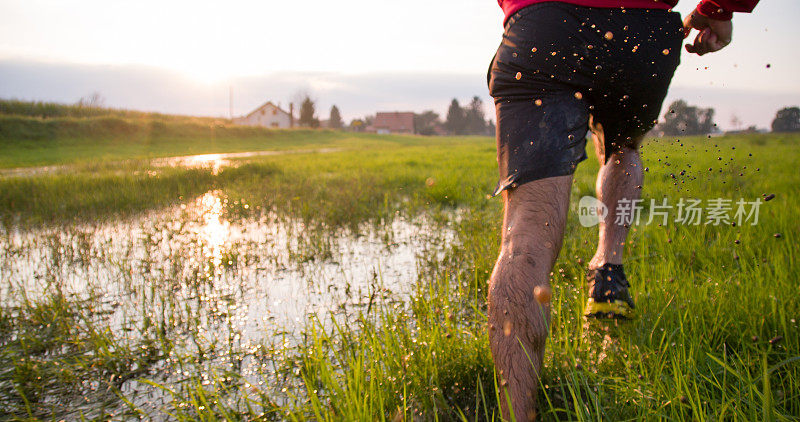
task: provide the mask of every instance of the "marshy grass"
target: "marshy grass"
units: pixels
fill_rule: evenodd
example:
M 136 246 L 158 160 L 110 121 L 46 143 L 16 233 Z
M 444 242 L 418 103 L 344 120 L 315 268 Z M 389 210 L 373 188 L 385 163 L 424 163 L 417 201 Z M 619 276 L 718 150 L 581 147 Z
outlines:
M 487 196 L 494 186 L 496 169 L 492 139 L 355 136 L 323 132 L 302 132 L 308 146 L 338 144 L 340 151 L 256 157 L 238 160 L 215 175 L 210 169 L 153 167 L 146 160 L 103 166 L 64 159 L 70 170 L 53 174 L 0 178 L 0 207 L 4 220 L 0 273 L 2 279 L 0 403 L 9 419 L 148 417 L 193 420 L 498 420 L 497 391 L 486 334 L 485 287 L 499 246 L 500 200 Z M 597 164 L 589 160 L 578 167 L 563 250 L 553 272 L 552 320 L 539 399 L 542 420 L 793 420 L 800 412 L 800 288 L 797 281 L 800 176 L 795 170 L 800 138 L 788 135 L 751 135 L 734 137 L 649 140 L 642 150 L 647 169 L 643 197 L 676 204 L 679 198 L 755 200 L 775 193 L 774 199 L 761 204 L 758 224 L 676 225 L 674 209 L 667 226 L 638 224 L 631 232 L 626 263 L 639 318 L 626 322 L 587 321 L 581 316 L 586 299 L 584 267 L 593 254 L 596 230 L 579 225 L 576 210 L 579 197 L 592 194 Z M 292 326 L 270 320 L 280 290 L 294 292 L 290 297 L 330 297 L 336 299 L 313 312 L 292 314 Z M 380 251 L 367 271 L 349 273 L 353 256 L 368 256 L 372 249 Z M 214 214 L 190 212 L 204 198 L 213 198 Z M 414 264 L 381 265 L 411 249 Z M 411 282 L 394 272 L 398 267 L 415 267 Z M 37 264 L 23 272 L 14 269 L 34 255 Z M 404 232 L 393 223 L 424 220 Z M 216 226 L 234 238 L 215 240 Z

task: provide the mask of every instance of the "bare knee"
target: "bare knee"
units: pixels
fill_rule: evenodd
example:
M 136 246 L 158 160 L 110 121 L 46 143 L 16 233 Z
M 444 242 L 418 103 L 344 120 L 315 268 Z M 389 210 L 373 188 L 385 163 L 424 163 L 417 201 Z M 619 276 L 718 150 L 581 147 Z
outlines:
M 543 347 L 547 336 L 547 321 L 549 314 L 549 303 L 541 303 L 536 300 L 536 286 L 544 286 L 550 289 L 547 282 L 534 285 L 530 283 L 518 283 L 513 280 L 496 280 L 490 287 L 488 296 L 489 308 L 490 338 L 505 346 L 516 346 L 514 347 L 503 347 L 501 351 L 504 356 L 510 353 L 521 343 L 537 349 Z

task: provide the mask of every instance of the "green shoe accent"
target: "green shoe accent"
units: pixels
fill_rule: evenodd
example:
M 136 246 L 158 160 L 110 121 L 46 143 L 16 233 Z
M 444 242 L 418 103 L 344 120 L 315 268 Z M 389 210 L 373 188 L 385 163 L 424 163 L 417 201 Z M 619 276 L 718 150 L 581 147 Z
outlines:
M 632 319 L 634 316 L 634 310 L 624 300 L 616 300 L 609 302 L 596 302 L 593 298 L 589 298 L 586 305 L 585 316 L 599 318 L 623 318 Z

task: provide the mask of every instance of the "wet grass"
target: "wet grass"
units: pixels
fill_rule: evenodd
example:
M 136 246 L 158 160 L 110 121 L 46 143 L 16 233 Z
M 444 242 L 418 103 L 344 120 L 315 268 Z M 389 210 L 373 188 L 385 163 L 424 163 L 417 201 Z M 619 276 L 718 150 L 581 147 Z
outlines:
M 152 168 L 140 161 L 126 167 L 79 164 L 66 174 L 0 179 L 0 205 L 5 223 L 2 274 L 0 405 L 9 419 L 157 417 L 185 420 L 381 420 L 497 420 L 496 389 L 485 329 L 485 286 L 499 246 L 500 200 L 487 198 L 496 180 L 493 141 L 485 138 L 440 138 L 422 146 L 426 138 L 352 138 L 349 142 L 362 147 L 334 152 L 257 157 L 214 175 L 204 169 Z M 577 223 L 577 199 L 592 194 L 597 163 L 588 160 L 578 168 L 564 246 L 553 273 L 553 316 L 540 398 L 542 420 L 754 420 L 793 420 L 800 412 L 800 353 L 798 253 L 800 175 L 795 169 L 800 150 L 800 138 L 788 135 L 751 135 L 721 138 L 662 139 L 649 141 L 642 150 L 647 170 L 643 197 L 676 204 L 679 198 L 753 200 L 775 193 L 774 199 L 761 203 L 758 224 L 675 225 L 675 208 L 666 226 L 638 224 L 631 233 L 626 264 L 639 317 L 631 322 L 587 322 L 581 315 L 586 298 L 584 270 L 592 255 L 596 232 Z M 367 226 L 377 228 L 389 253 L 396 235 L 384 228 L 394 219 L 421 217 L 429 221 L 417 258 L 418 278 L 406 296 L 386 287 L 392 280 L 379 271 L 367 277 L 358 293 L 348 280 L 332 289 L 346 297 L 336 309 L 305 316 L 300 333 L 265 326 L 254 330 L 240 327 L 236 307 L 259 292 L 245 291 L 246 280 L 271 281 L 249 273 L 260 268 L 300 268 L 308 262 L 340 260 L 336 236 L 362 237 Z M 297 223 L 290 254 L 268 261 L 267 240 L 228 244 L 212 259 L 190 235 L 164 253 L 165 238 L 182 236 L 189 217 L 173 217 L 178 226 L 159 226 L 143 231 L 135 259 L 121 259 L 91 241 L 93 220 L 141 217 L 212 190 L 224 199 L 223 218 L 233 223 L 266 217 Z M 33 249 L 46 251 L 35 284 L 13 277 L 11 262 L 27 254 L 7 224 L 33 232 L 50 220 L 51 236 L 40 236 Z M 130 304 L 122 304 L 91 269 L 103 265 L 117 266 L 112 286 L 125 286 Z M 312 269 L 300 276 L 308 286 L 321 285 L 322 274 Z

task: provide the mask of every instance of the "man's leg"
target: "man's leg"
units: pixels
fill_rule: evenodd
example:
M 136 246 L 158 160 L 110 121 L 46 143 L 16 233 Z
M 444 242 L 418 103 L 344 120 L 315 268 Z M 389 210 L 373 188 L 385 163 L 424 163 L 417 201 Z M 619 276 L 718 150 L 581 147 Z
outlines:
M 526 183 L 504 192 L 505 206 L 501 250 L 490 280 L 488 297 L 489 339 L 500 386 L 500 403 L 504 420 L 510 420 L 509 401 L 513 409 L 516 421 L 528 421 L 535 417 L 535 402 L 550 316 L 549 297 L 540 304 L 536 299 L 536 287 L 549 293 L 549 276 L 561 247 L 569 202 L 572 175 L 542 179 Z
M 625 225 L 616 223 L 618 213 L 617 209 L 620 199 L 632 200 L 640 198 L 643 181 L 643 170 L 640 155 L 635 145 L 639 142 L 633 143 L 633 148 L 624 148 L 612 154 L 604 165 L 603 160 L 603 138 L 594 134 L 595 145 L 601 165 L 596 182 L 596 191 L 598 198 L 608 209 L 606 217 L 599 222 L 599 236 L 597 250 L 589 265 L 589 269 L 597 269 L 606 264 L 622 264 L 625 243 L 629 228 Z

